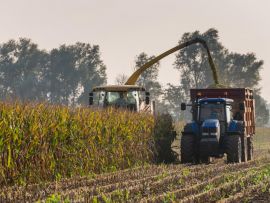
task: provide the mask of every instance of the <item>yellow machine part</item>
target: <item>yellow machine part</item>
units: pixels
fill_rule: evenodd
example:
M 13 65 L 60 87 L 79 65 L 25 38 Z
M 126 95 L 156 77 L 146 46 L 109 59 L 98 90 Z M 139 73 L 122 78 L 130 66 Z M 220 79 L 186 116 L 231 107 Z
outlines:
M 202 44 L 205 49 L 206 49 L 208 57 L 209 64 L 211 68 L 213 76 L 214 82 L 215 82 L 215 86 L 219 86 L 219 81 L 216 67 L 214 63 L 210 52 L 206 42 L 205 40 L 198 38 L 194 38 L 194 39 L 181 44 L 161 54 L 150 61 L 146 63 L 134 72 L 129 78 L 125 84 L 126 85 L 135 85 L 136 82 L 140 76 L 144 71 L 163 58 L 177 51 L 193 44 L 198 43 Z

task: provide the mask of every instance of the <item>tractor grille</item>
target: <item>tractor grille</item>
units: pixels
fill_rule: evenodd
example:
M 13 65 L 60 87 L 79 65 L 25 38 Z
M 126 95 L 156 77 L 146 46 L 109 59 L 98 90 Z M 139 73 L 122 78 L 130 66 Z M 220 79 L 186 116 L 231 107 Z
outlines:
M 217 133 L 217 128 L 203 128 L 203 133 Z

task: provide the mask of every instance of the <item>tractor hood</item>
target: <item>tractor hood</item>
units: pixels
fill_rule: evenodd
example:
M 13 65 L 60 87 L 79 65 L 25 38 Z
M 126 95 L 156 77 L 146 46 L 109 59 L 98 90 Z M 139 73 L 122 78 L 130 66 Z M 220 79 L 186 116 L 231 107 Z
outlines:
M 200 142 L 200 154 L 204 155 L 205 154 L 209 156 L 214 156 L 217 154 L 218 154 L 219 145 L 220 135 L 220 125 L 219 120 L 215 119 L 208 119 L 204 121 L 202 125 L 202 132 Z

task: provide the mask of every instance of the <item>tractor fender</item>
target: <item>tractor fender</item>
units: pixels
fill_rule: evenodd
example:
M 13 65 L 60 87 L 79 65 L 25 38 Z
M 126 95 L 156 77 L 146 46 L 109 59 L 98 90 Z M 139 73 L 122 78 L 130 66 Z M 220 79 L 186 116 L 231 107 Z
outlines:
M 199 133 L 199 127 L 197 123 L 193 121 L 194 122 L 188 123 L 184 126 L 183 132 L 182 130 L 182 135 L 198 135 Z
M 243 121 L 232 120 L 229 124 L 227 132 L 228 132 L 228 135 L 242 135 L 244 131 L 244 126 Z

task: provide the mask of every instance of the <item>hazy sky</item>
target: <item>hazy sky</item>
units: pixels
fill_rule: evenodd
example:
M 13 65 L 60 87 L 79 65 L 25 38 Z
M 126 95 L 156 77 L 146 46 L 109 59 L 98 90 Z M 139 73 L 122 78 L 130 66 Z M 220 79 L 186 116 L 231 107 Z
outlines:
M 213 27 L 219 30 L 220 40 L 230 51 L 241 53 L 254 52 L 258 59 L 264 60 L 264 68 L 261 73 L 262 79 L 261 83 L 263 97 L 270 101 L 270 0 L 170 0 L 65 0 L 0 0 L 1 11 L 0 15 L 1 23 L 0 44 L 10 39 L 17 39 L 21 37 L 31 38 L 35 43 L 39 44 L 40 48 L 49 50 L 64 43 L 71 44 L 79 41 L 100 45 L 103 60 L 107 67 L 108 82 L 113 83 L 118 74 L 131 74 L 134 67 L 135 56 L 143 51 L 150 55 L 156 55 L 176 45 L 184 32 L 192 32 L 196 30 L 203 32 Z M 175 58 L 175 54 L 161 61 L 159 80 L 165 85 L 169 83 L 179 84 L 179 73 L 172 66 Z

